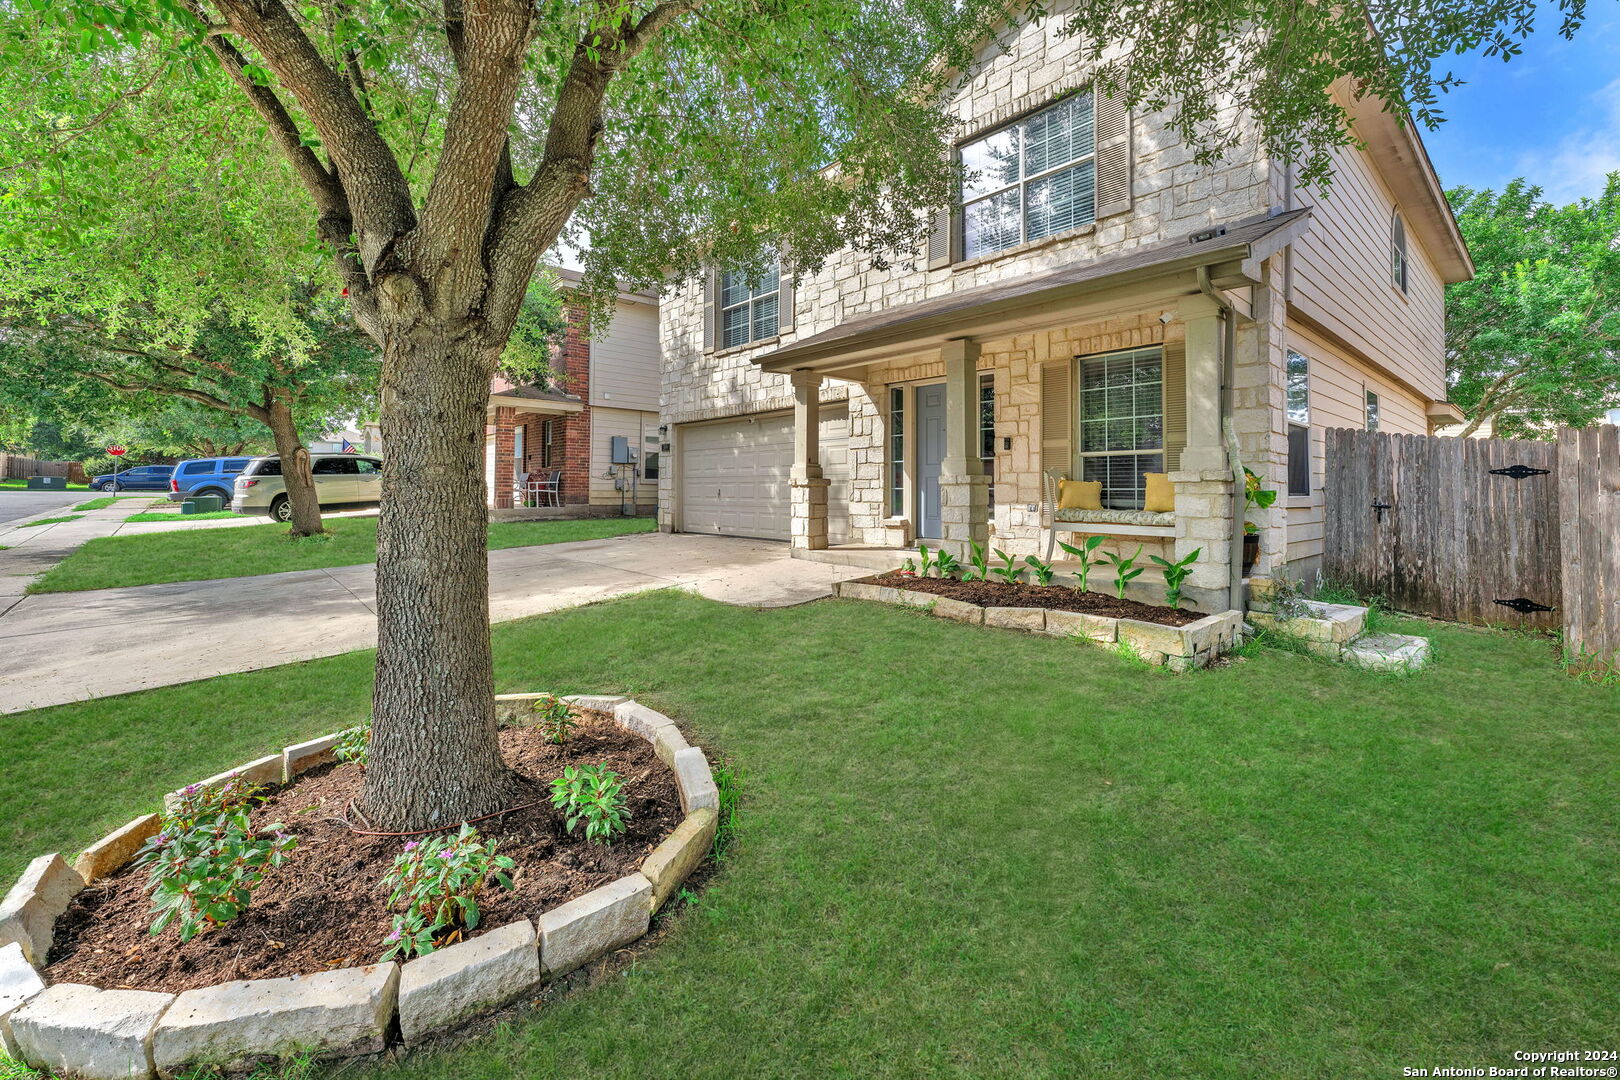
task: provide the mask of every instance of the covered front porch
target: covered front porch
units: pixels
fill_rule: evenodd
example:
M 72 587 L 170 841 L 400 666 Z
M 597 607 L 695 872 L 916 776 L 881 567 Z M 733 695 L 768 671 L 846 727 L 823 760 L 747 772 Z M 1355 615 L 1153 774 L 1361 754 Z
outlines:
M 576 396 L 538 386 L 514 386 L 498 379 L 492 388 L 486 411 L 485 476 L 490 508 L 500 510 L 528 507 L 560 507 L 572 502 L 588 502 L 589 444 L 585 403 Z
M 830 331 L 762 358 L 763 366 L 788 373 L 795 399 L 791 542 L 801 555 L 827 550 L 828 491 L 815 436 L 827 380 L 847 381 L 850 413 L 849 550 L 902 552 L 925 542 L 967 560 L 973 547 L 1064 563 L 1063 543 L 1079 545 L 1087 535 L 1102 535 L 1108 548 L 1177 560 L 1198 552 L 1186 594 L 1203 610 L 1222 610 L 1241 603 L 1244 464 L 1263 477 L 1278 475 L 1284 449 L 1272 435 L 1282 428 L 1281 313 L 1263 259 L 1289 223 L 1268 219 L 1269 233 L 1237 238 L 1197 259 L 1144 274 L 1105 274 L 1080 282 L 1010 283 L 976 297 L 958 296 Z M 1281 516 L 1257 513 L 1265 569 L 1283 553 Z M 1153 599 L 1155 573 L 1135 583 L 1140 599 Z

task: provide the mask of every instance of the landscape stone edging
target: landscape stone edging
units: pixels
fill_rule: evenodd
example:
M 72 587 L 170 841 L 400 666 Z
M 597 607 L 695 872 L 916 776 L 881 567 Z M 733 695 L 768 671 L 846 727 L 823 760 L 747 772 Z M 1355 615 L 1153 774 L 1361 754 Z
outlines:
M 917 591 L 856 581 L 835 582 L 834 593 L 841 598 L 866 600 L 927 609 L 936 616 L 975 625 L 1068 637 L 1079 637 L 1106 644 L 1119 643 L 1143 660 L 1179 673 L 1203 666 L 1229 651 L 1239 642 L 1243 613 L 1235 609 L 1213 614 L 1179 627 L 1132 619 L 1050 609 L 988 606 Z
M 675 775 L 684 818 L 637 870 L 546 912 L 410 961 L 343 968 L 312 975 L 233 981 L 173 995 L 62 983 L 47 988 L 34 968 L 43 964 L 57 920 L 88 878 L 53 854 L 35 859 L 0 905 L 0 1035 L 7 1053 L 37 1067 L 64 1070 L 89 1080 L 167 1077 L 176 1069 L 200 1062 L 246 1066 L 289 1052 L 313 1050 L 329 1058 L 382 1051 L 396 1020 L 407 1044 L 499 1007 L 646 934 L 653 913 L 675 893 L 706 855 L 718 826 L 718 789 L 702 749 L 688 745 L 675 722 L 663 714 L 620 696 L 564 695 L 572 705 L 612 713 L 615 723 L 645 739 Z M 292 746 L 206 779 L 198 787 L 240 776 L 256 783 L 283 784 L 329 759 L 340 732 Z M 96 881 L 122 870 L 160 823 L 156 814 L 142 816 L 107 835 L 79 857 Z M 496 695 L 496 702 L 532 700 L 544 694 Z M 25 1037 L 10 1035 L 20 1017 Z M 185 788 L 163 797 L 168 808 Z M 460 995 L 448 1010 L 442 998 Z M 526 980 L 531 958 L 536 979 Z

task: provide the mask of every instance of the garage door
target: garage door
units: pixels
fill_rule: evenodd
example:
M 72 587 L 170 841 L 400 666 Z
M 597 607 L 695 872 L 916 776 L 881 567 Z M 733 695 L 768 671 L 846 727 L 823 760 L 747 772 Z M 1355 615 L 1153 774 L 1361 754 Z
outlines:
M 793 446 L 792 413 L 774 413 L 735 420 L 684 426 L 680 430 L 681 529 L 691 532 L 785 540 L 789 538 L 789 483 Z M 848 518 L 848 411 L 843 407 L 823 410 L 820 432 L 820 452 L 824 473 L 832 482 L 829 489 L 829 541 L 835 544 L 846 542 Z

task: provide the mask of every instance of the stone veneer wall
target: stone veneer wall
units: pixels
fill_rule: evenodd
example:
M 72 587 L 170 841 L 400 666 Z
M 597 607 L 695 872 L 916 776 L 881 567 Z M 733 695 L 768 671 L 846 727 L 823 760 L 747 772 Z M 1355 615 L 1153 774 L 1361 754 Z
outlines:
M 761 372 L 752 357 L 864 315 L 1002 281 L 1114 255 L 1171 237 L 1183 237 L 1207 225 L 1263 214 L 1274 204 L 1274 175 L 1256 141 L 1212 168 L 1193 164 L 1191 151 L 1164 125 L 1162 113 L 1133 118 L 1133 210 L 1062 235 L 951 268 L 927 270 L 920 259 L 904 252 L 884 269 L 872 268 L 870 258 L 850 251 L 837 254 L 817 273 L 805 275 L 796 288 L 794 326 L 774 341 L 739 350 L 705 353 L 702 349 L 702 290 L 698 281 L 681 283 L 662 298 L 660 313 L 664 361 L 661 385 L 661 422 L 670 425 L 791 407 L 793 397 L 785 375 Z M 1079 43 L 1056 33 L 1056 18 L 1015 28 L 981 48 L 978 65 L 964 76 L 949 109 L 959 119 L 959 134 L 968 135 L 1045 104 L 1059 93 L 1089 85 L 1089 71 L 1079 58 Z M 823 390 L 823 401 L 851 398 L 853 431 L 860 432 L 857 412 L 872 415 L 871 392 L 834 384 Z M 672 526 L 679 448 L 660 481 L 661 524 Z M 870 530 L 869 512 L 854 508 L 864 522 L 851 521 L 854 530 Z M 1026 524 L 1009 518 L 1008 527 L 1016 532 Z M 1005 351 L 1033 348 L 994 343 Z M 873 464 L 852 459 L 852 470 Z

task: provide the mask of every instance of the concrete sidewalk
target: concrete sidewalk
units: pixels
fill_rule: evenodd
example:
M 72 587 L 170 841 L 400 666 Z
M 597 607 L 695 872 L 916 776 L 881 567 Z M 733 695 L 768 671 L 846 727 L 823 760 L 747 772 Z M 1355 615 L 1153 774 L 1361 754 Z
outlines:
M 228 579 L 21 597 L 0 620 L 0 714 L 111 695 L 374 647 L 376 639 L 373 565 Z M 681 587 L 727 603 L 758 607 L 788 606 L 830 595 L 832 582 L 870 574 L 870 569 L 792 559 L 785 544 L 705 536 L 653 533 L 598 540 L 498 550 L 490 553 L 492 622 L 534 615 L 654 588 Z

